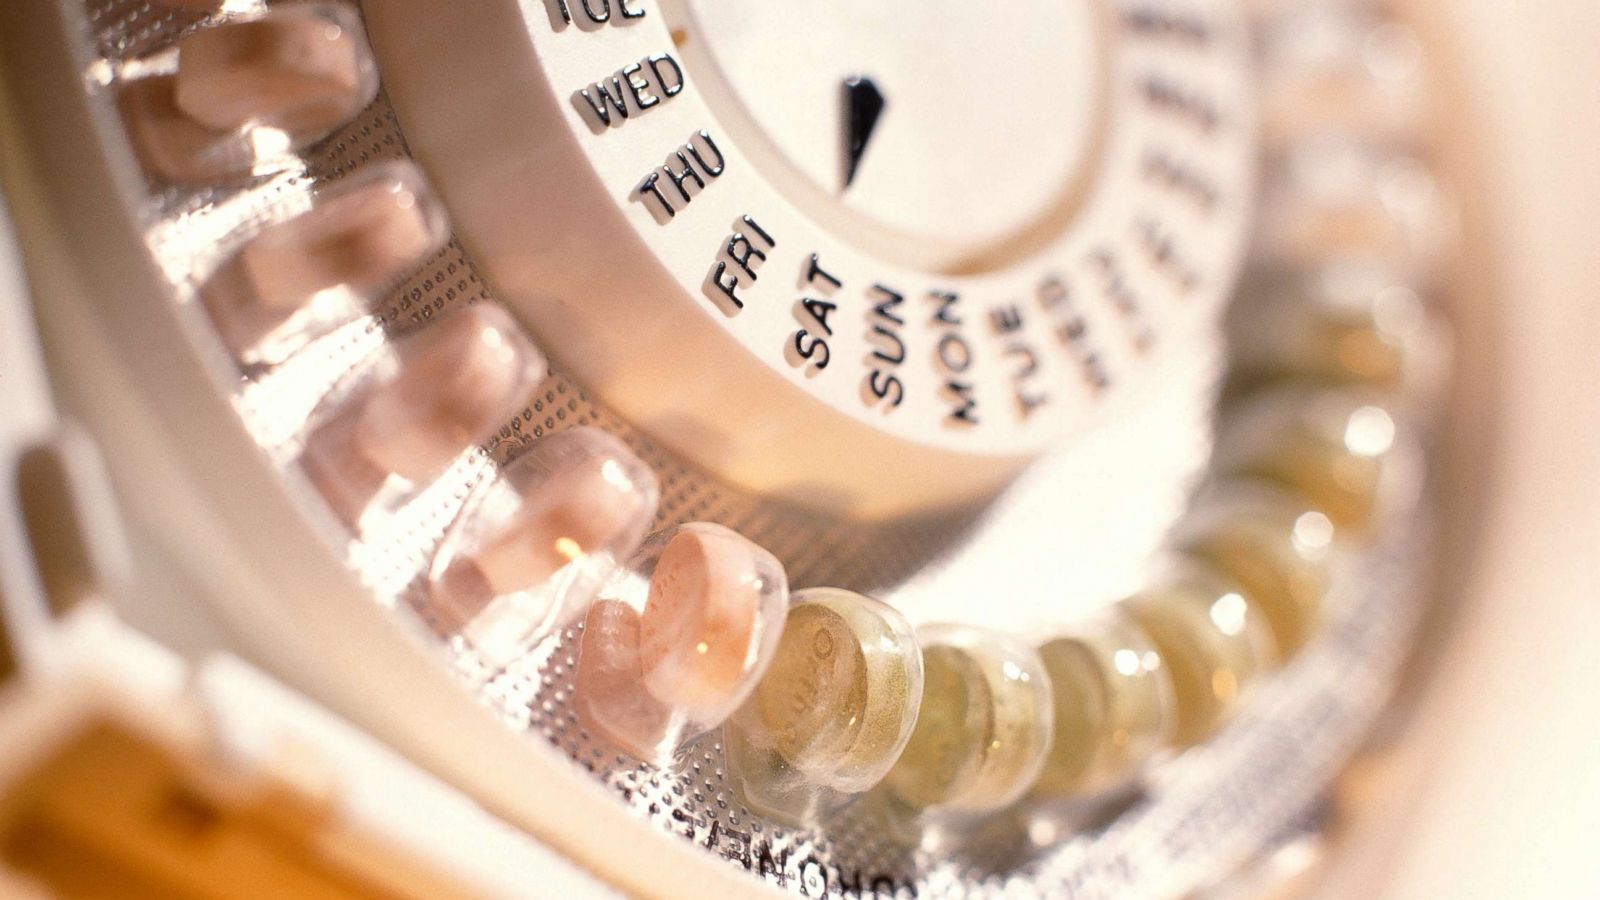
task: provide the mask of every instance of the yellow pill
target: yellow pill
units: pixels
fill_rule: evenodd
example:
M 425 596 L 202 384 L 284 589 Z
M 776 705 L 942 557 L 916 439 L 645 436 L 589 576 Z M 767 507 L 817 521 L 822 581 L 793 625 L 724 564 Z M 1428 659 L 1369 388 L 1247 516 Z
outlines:
M 863 727 L 867 701 L 868 679 L 865 654 L 844 616 L 822 603 L 796 605 L 790 610 L 774 661 L 753 695 L 759 717 L 760 733 L 771 737 L 776 752 L 792 765 L 803 768 L 844 755 Z
M 1336 530 L 1328 515 L 1286 494 L 1249 491 L 1240 485 L 1235 496 L 1198 508 L 1174 537 L 1179 550 L 1206 562 L 1243 588 L 1269 623 L 1279 655 L 1287 659 L 1305 645 L 1320 624 L 1330 579 L 1329 566 Z
M 1375 526 L 1392 458 L 1397 446 L 1398 424 L 1387 408 L 1367 393 L 1327 389 L 1313 392 L 1284 391 L 1258 397 L 1225 422 L 1218 443 L 1216 463 L 1224 475 L 1259 478 L 1289 488 L 1328 516 L 1336 527 L 1364 533 Z
M 823 588 L 796 593 L 772 664 L 745 705 L 724 730 L 733 780 L 748 806 L 768 817 L 793 824 L 812 824 L 878 783 L 897 758 L 910 735 L 922 694 L 922 657 L 910 626 L 898 612 L 881 602 L 845 591 Z
M 1035 650 L 1010 635 L 956 626 L 931 626 L 917 632 L 923 644 L 924 688 L 918 721 L 905 750 L 885 780 L 889 790 L 900 802 L 917 809 L 934 809 L 959 814 L 981 814 L 1005 807 L 1029 789 L 1043 766 L 1054 730 L 1049 678 Z
M 1054 700 L 1054 737 L 1051 751 L 1033 793 L 1048 798 L 1090 794 L 1118 786 L 1137 774 L 1165 742 L 1174 727 L 1176 713 L 1170 685 L 1159 654 L 1149 640 L 1117 615 L 1045 641 L 1038 650 L 1051 682 Z
M 1122 602 L 1123 609 L 1156 646 L 1173 689 L 1177 714 L 1171 741 L 1178 747 L 1190 747 L 1210 736 L 1232 717 L 1242 697 L 1276 661 L 1271 633 L 1264 618 L 1239 587 L 1197 568 L 1176 575 Z
M 1272 380 L 1291 379 L 1365 387 L 1389 393 L 1429 394 L 1435 389 L 1443 350 L 1443 336 L 1406 277 L 1393 267 L 1363 256 L 1355 256 L 1305 270 L 1294 267 L 1271 268 L 1252 274 L 1239 289 L 1239 298 L 1229 312 L 1229 326 L 1236 348 L 1231 361 L 1230 393 L 1256 388 Z

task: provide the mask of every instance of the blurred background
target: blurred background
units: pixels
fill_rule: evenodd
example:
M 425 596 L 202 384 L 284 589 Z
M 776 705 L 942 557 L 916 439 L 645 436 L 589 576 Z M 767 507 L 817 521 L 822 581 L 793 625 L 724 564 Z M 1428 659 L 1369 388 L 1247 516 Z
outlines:
M 1460 492 L 1451 527 L 1468 538 L 1442 571 L 1443 609 L 1404 704 L 1403 740 L 1354 773 L 1349 786 L 1364 814 L 1344 834 L 1317 897 L 1600 897 L 1600 863 L 1591 838 L 1600 828 L 1600 672 L 1600 598 L 1596 551 L 1600 548 L 1600 406 L 1593 388 L 1594 348 L 1600 337 L 1600 244 L 1593 222 L 1600 191 L 1600 4 L 1576 0 L 1531 4 L 1461 0 L 1409 5 L 1425 29 L 1449 37 L 1450 152 L 1464 185 L 1465 214 L 1475 242 L 1458 284 L 1471 295 L 1459 356 L 1461 429 L 1448 448 Z M 1459 501 L 1482 486 L 1481 505 Z

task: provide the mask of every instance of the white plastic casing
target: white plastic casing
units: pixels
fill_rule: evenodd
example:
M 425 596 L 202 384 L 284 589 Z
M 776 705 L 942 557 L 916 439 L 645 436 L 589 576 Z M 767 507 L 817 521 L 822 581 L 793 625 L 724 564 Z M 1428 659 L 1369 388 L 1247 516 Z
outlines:
M 1016 104 L 1013 128 L 964 143 L 991 148 L 991 158 L 968 160 L 968 178 L 1006 180 L 1008 157 L 1035 127 L 1072 127 L 1092 135 L 1069 159 L 1055 211 L 975 256 L 917 252 L 806 177 L 759 124 L 768 108 L 749 115 L 729 78 L 807 78 L 802 60 L 774 59 L 769 72 L 726 69 L 695 44 L 709 39 L 690 12 L 672 3 L 557 4 L 489 0 L 466 7 L 415 0 L 376 0 L 365 5 L 369 33 L 410 149 L 439 189 L 468 251 L 500 296 L 535 330 L 555 361 L 606 404 L 684 457 L 738 486 L 832 512 L 873 519 L 962 504 L 992 493 L 1038 453 L 1142 403 L 1149 390 L 1184 392 L 1213 375 L 1215 316 L 1238 264 L 1251 196 L 1254 129 L 1244 30 L 1232 2 L 1209 0 L 1182 14 L 1111 2 L 1068 21 L 1098 56 L 1072 69 L 1093 89 L 1064 89 L 1065 120 L 1026 107 L 1035 90 L 990 83 L 994 104 Z M 986 62 L 1008 48 L 978 43 L 970 58 L 932 62 L 918 83 L 890 85 L 884 129 L 937 104 L 941 85 L 969 93 L 986 78 Z M 939 44 L 947 25 L 935 9 L 901 14 L 883 34 L 884 54 Z M 1027 15 L 1032 4 L 1009 4 L 997 18 Z M 931 192 L 951 165 L 930 166 Z M 737 28 L 717 40 L 744 40 Z

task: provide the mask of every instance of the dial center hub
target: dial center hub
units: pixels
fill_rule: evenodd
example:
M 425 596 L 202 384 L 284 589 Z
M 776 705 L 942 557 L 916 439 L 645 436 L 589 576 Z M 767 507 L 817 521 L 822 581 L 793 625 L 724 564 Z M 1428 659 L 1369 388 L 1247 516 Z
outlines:
M 723 95 L 718 113 L 773 169 L 774 181 L 820 218 L 843 219 L 846 227 L 877 227 L 899 239 L 971 254 L 1038 225 L 1066 203 L 1095 161 L 1105 100 L 1106 29 L 1092 0 L 1026 0 L 997 6 L 958 0 L 931 0 L 910 6 L 886 0 L 840 3 L 727 4 L 707 0 L 683 0 L 685 55 L 702 61 L 702 90 Z M 852 78 L 868 78 L 884 102 L 864 148 L 851 147 L 849 92 L 842 87 Z

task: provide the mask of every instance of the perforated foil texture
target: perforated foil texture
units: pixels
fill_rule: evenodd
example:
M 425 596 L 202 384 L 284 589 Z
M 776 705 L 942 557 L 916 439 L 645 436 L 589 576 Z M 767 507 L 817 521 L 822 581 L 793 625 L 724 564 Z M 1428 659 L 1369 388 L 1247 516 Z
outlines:
M 703 738 L 670 770 L 642 766 L 605 748 L 582 729 L 572 707 L 576 626 L 554 635 L 508 669 L 488 671 L 431 617 L 422 583 L 437 544 L 478 481 L 543 435 L 586 424 L 617 434 L 656 471 L 662 488 L 656 527 L 696 520 L 724 523 L 765 546 L 786 564 L 792 586 L 835 585 L 918 602 L 929 581 L 926 574 L 956 559 L 995 555 L 1004 527 L 1026 526 L 1051 477 L 1049 460 L 986 519 L 928 521 L 895 528 L 870 528 L 772 504 L 739 492 L 674 457 L 586 395 L 581 386 L 553 370 L 518 416 L 403 509 L 354 540 L 324 511 L 294 465 L 298 425 L 324 397 L 345 390 L 389 343 L 461 304 L 497 302 L 460 243 L 452 241 L 367 318 L 326 336 L 266 376 L 231 380 L 234 403 L 243 421 L 304 501 L 307 517 L 380 602 L 437 644 L 441 656 L 511 728 L 571 759 L 574 777 L 599 778 L 629 808 L 671 834 L 777 887 L 805 897 L 1166 897 L 1210 884 L 1314 821 L 1324 789 L 1381 711 L 1422 611 L 1421 566 L 1429 541 L 1425 510 L 1410 507 L 1393 516 L 1375 551 L 1347 562 L 1326 634 L 1254 696 L 1234 725 L 1203 746 L 1161 764 L 1140 791 L 1095 810 L 1023 810 L 996 818 L 954 840 L 916 846 L 871 803 L 858 804 L 824 830 L 797 830 L 762 821 L 743 808 L 728 783 L 716 733 Z M 226 189 L 153 188 L 141 199 L 150 250 L 172 284 L 172 302 L 192 308 L 197 351 L 233 366 L 209 335 L 194 294 L 214 267 L 263 226 L 306 208 L 314 191 L 375 163 L 407 156 L 407 143 L 382 93 L 357 120 L 305 153 L 301 167 Z M 87 80 L 108 91 L 118 63 L 159 52 L 206 17 L 129 0 L 89 0 L 86 8 L 95 63 Z M 1019 624 L 1059 617 L 1064 586 L 1011 560 L 1001 615 Z M 1182 507 L 1179 492 L 1161 509 L 1140 511 L 1164 528 Z M 1199 475 L 1210 448 L 1198 443 L 1182 450 L 1188 472 Z M 926 608 L 995 607 L 972 597 L 942 597 Z M 1190 415 L 1210 415 L 1204 398 L 1177 398 Z

